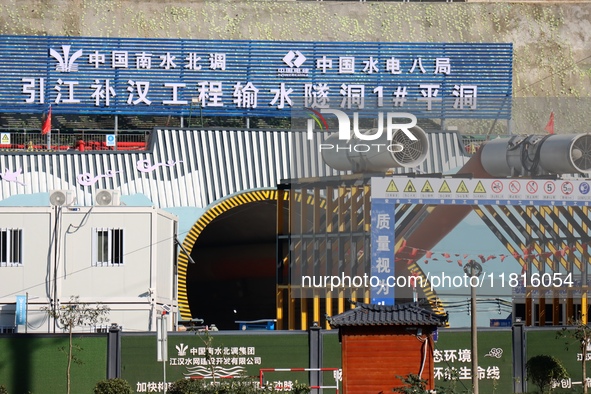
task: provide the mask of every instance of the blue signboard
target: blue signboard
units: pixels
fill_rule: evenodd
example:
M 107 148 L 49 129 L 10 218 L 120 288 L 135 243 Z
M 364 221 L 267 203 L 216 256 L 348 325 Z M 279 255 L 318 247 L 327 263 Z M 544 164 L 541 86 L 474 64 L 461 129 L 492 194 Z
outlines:
M 385 305 L 394 305 L 394 283 L 395 273 L 394 269 L 395 217 L 395 203 L 386 199 L 372 199 L 371 206 L 371 275 L 370 279 L 371 293 L 371 303 Z
M 499 43 L 405 43 L 355 42 L 293 42 L 84 37 L 0 36 L 0 112 L 43 113 L 52 105 L 53 114 L 151 115 L 254 116 L 290 116 L 290 110 L 301 107 L 352 110 L 363 109 L 367 102 L 383 111 L 395 110 L 412 113 L 419 118 L 492 118 L 511 119 L 512 45 Z
M 27 319 L 26 314 L 27 316 L 27 297 L 23 295 L 17 295 L 16 298 L 16 325 L 22 325 L 26 324 Z

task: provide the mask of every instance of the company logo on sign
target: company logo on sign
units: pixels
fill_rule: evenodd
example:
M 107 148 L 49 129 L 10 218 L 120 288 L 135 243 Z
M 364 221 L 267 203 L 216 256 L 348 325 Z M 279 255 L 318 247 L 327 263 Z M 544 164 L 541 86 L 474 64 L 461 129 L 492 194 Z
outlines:
M 333 144 L 320 144 L 319 151 L 325 150 L 344 149 L 357 152 L 366 152 L 372 149 L 383 150 L 387 150 L 393 153 L 402 151 L 405 148 L 400 144 L 391 142 L 395 132 L 401 131 L 412 141 L 417 141 L 417 137 L 413 135 L 409 128 L 416 126 L 417 119 L 413 114 L 389 112 L 386 115 L 386 131 L 387 143 L 354 143 L 355 139 L 359 141 L 375 141 L 382 137 L 384 130 L 384 121 L 383 113 L 378 113 L 378 125 L 377 129 L 374 133 L 368 134 L 361 133 L 359 129 L 359 112 L 353 112 L 353 124 L 351 129 L 351 121 L 346 113 L 340 110 L 328 109 L 322 109 L 318 112 L 310 109 L 313 113 L 307 123 L 307 139 L 313 140 L 314 123 L 320 124 L 321 128 L 328 131 L 328 126 L 326 120 L 321 114 L 332 114 L 336 116 L 338 121 L 338 140 L 343 141 L 347 141 L 350 143 L 348 147 L 336 146 Z M 395 123 L 394 119 L 408 119 L 411 121 L 404 123 Z
M 188 348 L 188 345 L 184 345 L 182 342 L 181 344 L 174 347 L 177 349 L 178 355 L 179 357 L 184 356 L 182 357 L 186 356 L 186 352 Z
M 315 110 L 310 108 L 305 108 L 312 113 L 308 115 L 315 121 L 315 122 L 321 130 L 329 131 L 328 130 L 328 125 L 326 120 L 321 113 Z M 313 128 L 313 123 L 312 126 L 308 125 L 308 133 L 312 132 L 311 131 L 310 128 L 314 129 Z M 312 134 L 308 134 L 308 139 L 310 139 L 311 135 Z
M 78 58 L 82 56 L 83 52 L 81 49 L 73 53 L 70 58 L 69 54 L 71 46 L 69 45 L 62 45 L 63 56 L 51 47 L 50 50 L 50 55 L 55 58 L 58 62 L 56 67 L 56 71 L 68 73 L 78 71 L 78 65 L 74 63 Z
M 383 151 L 388 151 L 392 153 L 400 152 L 405 148 L 401 144 L 392 142 L 395 132 L 402 131 L 410 141 L 417 141 L 417 137 L 413 135 L 409 128 L 416 126 L 417 119 L 413 114 L 389 112 L 386 115 L 386 143 L 374 142 L 383 136 L 384 130 L 384 124 L 383 113 L 378 112 L 378 124 L 377 131 L 365 134 L 360 132 L 359 127 L 359 112 L 353 112 L 353 126 L 351 129 L 351 120 L 345 112 L 339 110 L 329 109 L 321 109 L 320 112 L 310 109 L 312 119 L 308 119 L 307 124 L 307 136 L 308 140 L 313 140 L 314 125 L 315 123 L 319 125 L 322 130 L 328 131 L 328 124 L 322 114 L 332 114 L 336 116 L 338 121 L 338 141 L 347 142 L 346 146 L 324 143 L 319 145 L 319 152 L 326 150 L 347 150 L 361 153 L 372 150 Z M 394 119 L 408 119 L 411 121 L 404 123 L 395 123 Z M 357 142 L 355 141 L 374 141 L 373 143 Z
M 294 51 L 290 50 L 283 58 L 283 62 L 290 68 L 278 68 L 278 76 L 297 77 L 308 77 L 309 72 L 309 68 L 300 68 L 305 61 L 306 61 L 306 57 L 299 51 Z
M 378 125 L 377 132 L 373 134 L 362 134 L 359 130 L 359 112 L 353 112 L 353 129 L 351 130 L 351 121 L 345 112 L 339 110 L 329 109 L 321 109 L 320 112 L 314 111 L 317 116 L 323 114 L 332 114 L 337 117 L 339 128 L 339 140 L 348 141 L 352 136 L 351 132 L 352 130 L 354 136 L 360 140 L 369 141 L 376 140 L 382 136 L 384 126 L 383 113 L 381 112 L 378 113 Z M 418 140 L 409 129 L 417 125 L 417 118 L 413 114 L 407 113 L 388 112 L 386 115 L 386 126 L 387 138 L 391 140 L 395 131 L 400 130 L 412 141 Z M 308 139 L 312 140 L 313 127 L 314 123 L 310 119 L 307 124 Z M 394 123 L 394 119 L 402 119 L 410 119 L 410 122 L 404 123 Z M 325 126 L 326 124 L 324 117 L 321 120 Z

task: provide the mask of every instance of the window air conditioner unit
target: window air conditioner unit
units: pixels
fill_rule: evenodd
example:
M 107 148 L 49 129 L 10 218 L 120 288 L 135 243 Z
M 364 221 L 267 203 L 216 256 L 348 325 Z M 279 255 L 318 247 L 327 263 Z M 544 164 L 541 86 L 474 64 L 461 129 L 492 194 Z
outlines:
M 76 198 L 74 190 L 51 190 L 49 194 L 49 201 L 52 206 L 68 206 L 74 203 Z
M 102 190 L 97 190 L 95 197 L 95 205 L 100 206 L 116 206 L 120 205 L 120 190 L 108 190 L 104 189 Z

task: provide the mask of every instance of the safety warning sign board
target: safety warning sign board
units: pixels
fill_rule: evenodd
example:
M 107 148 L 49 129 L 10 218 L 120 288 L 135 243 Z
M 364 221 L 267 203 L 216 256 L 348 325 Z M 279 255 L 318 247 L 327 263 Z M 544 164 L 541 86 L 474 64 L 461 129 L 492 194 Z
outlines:
M 10 133 L 3 132 L 5 133 L 0 133 L 0 145 L 10 145 L 11 143 Z
M 580 205 L 587 206 L 591 205 L 591 181 L 582 179 L 558 179 L 554 180 L 542 179 L 500 179 L 438 178 L 397 176 L 398 177 L 375 177 L 371 179 L 372 197 L 380 199 L 393 199 L 398 203 L 433 204 L 486 205 L 490 204 L 501 205 L 552 205 L 573 206 Z

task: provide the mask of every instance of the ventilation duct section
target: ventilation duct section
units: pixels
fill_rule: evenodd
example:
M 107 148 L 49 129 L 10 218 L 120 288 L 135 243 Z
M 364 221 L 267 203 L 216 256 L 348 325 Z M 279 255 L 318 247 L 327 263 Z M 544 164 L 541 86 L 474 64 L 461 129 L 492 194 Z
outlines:
M 490 140 L 481 147 L 481 161 L 486 172 L 495 177 L 534 176 L 586 173 L 591 172 L 591 134 L 578 134 L 574 135 L 543 135 L 515 136 L 510 138 Z
M 370 140 L 359 139 L 354 136 L 348 140 L 340 140 L 338 133 L 332 133 L 320 146 L 323 161 L 333 169 L 341 171 L 350 171 L 354 173 L 369 172 L 383 172 L 393 168 L 402 167 L 413 168 L 418 166 L 425 160 L 429 150 L 429 141 L 425 132 L 418 125 L 408 129 L 417 140 L 412 140 L 401 130 L 394 131 L 392 138 L 388 139 L 387 133 L 383 133 L 378 138 Z M 361 133 L 369 136 L 377 133 L 379 129 L 371 129 Z

